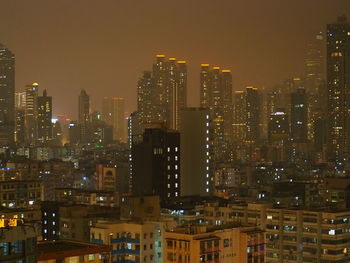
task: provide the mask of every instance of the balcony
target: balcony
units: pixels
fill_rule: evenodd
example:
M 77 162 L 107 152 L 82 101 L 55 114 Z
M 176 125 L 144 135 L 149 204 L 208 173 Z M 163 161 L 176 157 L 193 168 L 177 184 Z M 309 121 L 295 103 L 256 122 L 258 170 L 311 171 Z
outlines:
M 112 250 L 112 254 L 114 255 L 123 254 L 127 254 L 140 255 L 140 251 L 139 250 L 125 249 L 120 249 L 116 250 Z
M 97 239 L 93 238 L 92 240 L 91 238 L 91 243 L 99 244 L 103 244 L 103 240 L 99 239 Z
M 130 238 L 114 238 L 116 239 L 111 239 L 111 243 L 113 244 L 118 243 L 140 243 L 140 239 Z

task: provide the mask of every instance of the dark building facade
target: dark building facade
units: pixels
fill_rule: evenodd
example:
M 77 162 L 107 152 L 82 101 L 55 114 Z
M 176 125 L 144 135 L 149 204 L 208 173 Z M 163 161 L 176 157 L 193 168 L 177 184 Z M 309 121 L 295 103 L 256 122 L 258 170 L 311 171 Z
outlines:
M 85 90 L 82 90 L 79 96 L 78 101 L 78 122 L 80 130 L 80 142 L 83 143 L 87 143 L 89 140 L 89 131 L 90 117 L 89 113 L 90 105 L 90 100 L 89 96 L 86 92 Z
M 37 141 L 37 101 L 39 85 L 38 83 L 33 83 L 31 84 L 26 86 L 26 97 L 25 112 L 25 116 L 26 138 L 26 142 L 31 145 L 35 145 Z
M 16 109 L 15 124 L 15 140 L 16 144 L 20 144 L 24 143 L 25 139 L 25 111 L 22 109 Z
M 291 139 L 296 142 L 306 142 L 308 138 L 308 108 L 306 92 L 304 88 L 298 88 L 293 92 L 291 94 Z
M 337 23 L 327 25 L 327 65 L 328 107 L 328 149 L 329 157 L 334 158 L 340 158 L 349 153 L 350 127 L 350 33 L 350 25 L 347 21 L 346 17 L 339 17 Z
M 268 126 L 268 139 L 270 143 L 286 143 L 289 137 L 289 125 L 288 116 L 285 111 L 284 109 L 278 109 L 278 110 L 270 115 L 270 118 Z
M 38 141 L 42 143 L 45 143 L 52 140 L 52 97 L 48 96 L 46 90 L 43 91 L 43 96 L 38 96 L 37 101 L 37 119 L 38 137 Z
M 210 127 L 209 110 L 205 108 L 187 108 L 182 111 L 182 125 L 180 130 L 181 136 L 181 190 L 181 195 L 184 196 L 194 195 L 207 196 L 212 194 L 213 190 L 213 177 L 211 157 L 210 135 L 209 132 Z
M 169 198 L 180 196 L 180 134 L 175 131 L 166 130 L 165 128 L 152 128 L 144 130 L 143 141 L 132 146 L 132 191 L 134 195 L 156 194 L 160 196 L 161 201 L 165 201 Z
M 11 51 L 1 44 L 0 45 L 0 145 L 6 145 L 11 144 L 14 140 L 15 116 L 15 100 L 14 96 L 15 92 L 15 56 Z
M 246 132 L 245 141 L 251 143 L 255 143 L 259 141 L 260 139 L 260 102 L 258 89 L 256 87 L 248 86 L 246 89 L 245 111 L 246 117 Z

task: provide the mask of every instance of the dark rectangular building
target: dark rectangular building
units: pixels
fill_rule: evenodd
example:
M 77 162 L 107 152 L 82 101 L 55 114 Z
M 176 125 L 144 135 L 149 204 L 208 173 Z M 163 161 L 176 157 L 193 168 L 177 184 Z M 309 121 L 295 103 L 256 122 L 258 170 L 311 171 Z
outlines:
M 132 188 L 133 194 L 138 195 L 152 194 L 159 195 L 162 202 L 166 201 L 169 198 L 180 196 L 180 136 L 179 132 L 174 131 L 163 128 L 150 128 L 145 130 L 143 137 L 143 141 L 137 144 L 132 146 L 132 167 L 133 171 L 132 184 Z

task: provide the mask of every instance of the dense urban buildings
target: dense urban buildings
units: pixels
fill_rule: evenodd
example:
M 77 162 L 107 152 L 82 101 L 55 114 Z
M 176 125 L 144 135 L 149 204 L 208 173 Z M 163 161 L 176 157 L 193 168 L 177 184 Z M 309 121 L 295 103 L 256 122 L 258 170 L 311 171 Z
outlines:
M 0 44 L 0 262 L 27 262 L 190 263 L 194 262 L 213 263 L 229 262 L 256 263 L 294 262 L 341 263 L 350 262 L 350 165 L 349 161 L 350 141 L 350 25 L 345 15 L 336 22 L 328 24 L 326 32 L 311 33 L 300 62 L 303 69 L 297 76 L 287 76 L 274 85 L 264 85 L 251 78 L 245 82 L 259 85 L 236 85 L 237 74 L 229 69 L 209 64 L 192 65 L 200 71 L 194 78 L 197 84 L 190 88 L 189 78 L 192 58 L 188 62 L 161 54 L 155 55 L 154 64 L 147 70 L 134 72 L 134 86 L 124 88 L 133 90 L 137 108 L 130 114 L 129 98 L 123 93 L 106 93 L 103 80 L 98 87 L 99 96 L 89 87 L 71 87 L 76 116 L 70 113 L 58 114 L 54 90 L 36 82 L 22 87 L 15 87 L 15 62 L 12 48 Z M 199 94 L 199 104 L 188 107 L 187 94 Z M 34 76 L 43 84 L 46 78 Z M 116 87 L 122 86 L 116 77 Z

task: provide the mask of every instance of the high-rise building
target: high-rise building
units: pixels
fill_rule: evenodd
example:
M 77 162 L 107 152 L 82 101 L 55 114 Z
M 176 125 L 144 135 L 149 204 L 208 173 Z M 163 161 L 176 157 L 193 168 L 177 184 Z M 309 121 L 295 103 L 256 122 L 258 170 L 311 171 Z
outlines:
M 32 83 L 31 85 L 27 85 L 26 88 L 26 95 L 25 116 L 26 138 L 27 143 L 33 145 L 36 143 L 37 137 L 37 101 L 39 85 L 38 83 Z
M 168 124 L 168 126 L 174 129 L 179 129 L 180 119 L 180 111 L 186 104 L 186 94 L 187 76 L 187 72 L 186 61 L 179 61 L 176 63 L 176 58 L 170 58 L 166 63 L 166 75 L 165 79 L 166 83 L 166 92 L 165 90 L 166 98 L 166 117 Z
M 63 136 L 61 124 L 59 121 L 56 120 L 52 122 L 52 137 L 53 145 L 62 146 L 64 141 L 62 140 L 64 139 Z
M 23 109 L 16 109 L 15 129 L 15 140 L 16 144 L 23 144 L 25 140 L 26 131 L 25 128 L 25 110 Z
M 126 142 L 126 130 L 125 107 L 125 100 L 126 99 L 117 97 L 111 98 L 104 97 L 102 104 L 102 120 L 108 125 L 113 127 L 113 139 L 116 140 L 123 142 Z
M 211 156 L 209 127 L 210 123 L 209 114 L 209 110 L 205 108 L 187 108 L 182 111 L 182 125 L 180 130 L 181 138 L 180 142 L 181 144 L 180 150 L 181 156 L 181 196 L 196 195 L 205 196 L 211 194 L 213 189 Z
M 0 45 L 0 103 L 0 144 L 5 145 L 11 144 L 14 140 L 15 116 L 15 101 L 14 97 L 15 91 L 15 56 L 11 51 L 1 44 Z
M 162 202 L 166 202 L 175 197 L 180 196 L 180 134 L 175 131 L 162 128 L 150 128 L 145 130 L 143 137 L 143 141 L 141 143 L 133 145 L 132 150 L 132 166 L 133 170 L 132 175 L 132 191 L 134 195 L 153 194 L 159 195 Z
M 228 143 L 233 141 L 233 130 L 232 125 L 233 121 L 232 112 L 232 76 L 230 70 L 222 70 L 216 66 L 211 69 L 209 64 L 201 64 L 200 81 L 200 101 L 201 107 L 209 109 L 210 118 L 212 119 L 212 140 L 214 155 L 216 160 L 221 160 L 227 155 L 228 149 Z
M 152 76 L 154 77 L 155 86 L 154 99 L 154 103 L 156 103 L 156 109 L 155 107 L 157 117 L 157 121 L 165 123 L 169 128 L 169 120 L 167 120 L 167 111 L 169 104 L 170 106 L 169 99 L 170 91 L 167 87 L 168 82 L 167 76 L 168 78 L 167 69 L 167 63 L 165 55 L 158 54 L 160 55 L 156 55 L 156 62 L 153 66 Z
M 245 141 L 251 143 L 255 143 L 259 141 L 260 139 L 260 101 L 259 97 L 260 95 L 257 88 L 252 86 L 247 86 L 249 87 L 246 87 L 245 109 L 246 117 L 246 128 Z
M 38 96 L 37 99 L 37 117 L 38 141 L 42 143 L 45 143 L 52 140 L 52 98 L 51 96 L 47 96 L 47 92 L 45 89 L 42 96 Z
M 291 93 L 291 139 L 295 142 L 306 142 L 308 138 L 308 110 L 307 97 L 305 89 L 300 87 L 295 90 L 295 91 Z
M 140 115 L 138 111 L 134 111 L 136 112 L 131 113 L 129 117 L 128 118 L 128 147 L 130 152 L 129 155 L 129 186 L 130 190 L 132 188 L 133 168 L 132 156 L 131 151 L 134 145 L 141 143 L 143 139 L 143 125 L 141 125 L 139 115 Z
M 26 93 L 25 91 L 23 92 L 16 92 L 15 95 L 15 108 L 18 109 L 25 109 L 26 103 Z
M 268 139 L 270 143 L 284 143 L 288 140 L 289 136 L 289 124 L 288 117 L 284 109 L 280 108 L 282 109 L 279 109 L 275 112 L 270 115 L 270 117 L 268 127 Z
M 145 71 L 143 75 L 139 80 L 137 92 L 138 96 L 138 109 L 140 121 L 143 124 L 156 123 L 165 123 L 168 128 L 178 130 L 181 124 L 180 115 L 180 110 L 186 106 L 187 94 L 187 70 L 186 61 L 178 61 L 174 58 L 170 58 L 167 60 L 164 55 L 156 55 L 156 62 L 153 66 L 153 71 Z
M 328 152 L 330 157 L 343 157 L 349 153 L 350 139 L 350 55 L 350 25 L 345 16 L 343 16 L 338 18 L 337 23 L 327 25 L 327 65 L 328 107 Z
M 80 131 L 78 123 L 75 121 L 71 121 L 68 125 L 68 135 L 69 143 L 71 144 L 75 144 L 79 143 Z
M 326 139 L 327 130 L 325 117 L 323 116 L 320 117 L 314 120 L 314 126 L 313 124 L 314 133 L 313 131 L 314 135 L 313 141 L 314 143 L 314 148 L 316 152 L 323 152 L 324 146 L 327 140 Z
M 142 76 L 139 80 L 137 90 L 137 109 L 140 121 L 140 123 L 148 123 L 159 122 L 160 120 L 157 110 L 158 102 L 159 104 L 158 97 L 156 91 L 157 91 L 154 78 L 151 71 L 145 71 Z
M 245 139 L 246 120 L 245 109 L 245 95 L 244 91 L 235 91 L 233 97 L 233 139 L 235 143 L 243 142 Z
M 222 101 L 223 105 L 223 109 L 224 129 L 224 138 L 229 141 L 232 141 L 233 137 L 232 132 L 232 101 L 233 103 L 232 96 L 232 77 L 231 70 L 225 70 L 225 69 L 221 71 L 221 82 L 223 97 Z
M 81 92 L 78 99 L 78 122 L 80 130 L 80 142 L 83 143 L 87 143 L 89 140 L 89 134 L 90 114 L 89 116 L 90 102 L 89 95 L 87 94 L 85 90 L 81 90 Z
M 308 135 L 309 139 L 314 139 L 314 132 L 315 121 L 318 120 L 321 115 L 325 113 L 327 102 L 325 79 L 324 60 L 325 38 L 323 32 L 319 32 L 312 37 L 307 46 L 307 52 L 305 58 L 305 87 L 307 95 L 308 103 L 308 114 L 309 118 L 308 125 Z
M 209 108 L 209 107 L 211 100 L 210 94 L 211 86 L 211 75 L 210 64 L 201 64 L 200 81 L 200 89 L 201 87 L 200 95 L 200 103 L 201 107 L 205 108 Z

